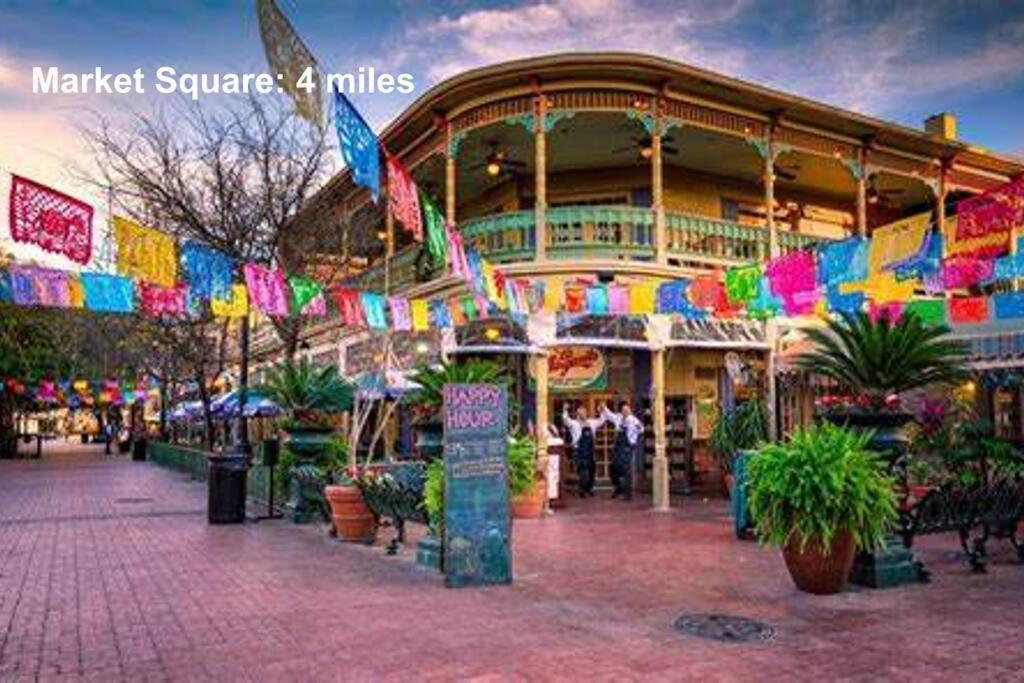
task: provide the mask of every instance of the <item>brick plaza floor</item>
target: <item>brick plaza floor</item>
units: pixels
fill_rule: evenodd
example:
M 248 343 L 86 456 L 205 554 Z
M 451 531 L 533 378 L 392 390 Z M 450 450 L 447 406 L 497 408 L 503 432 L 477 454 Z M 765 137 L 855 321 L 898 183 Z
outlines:
M 515 523 L 515 586 L 447 591 L 438 576 L 415 567 L 411 548 L 387 558 L 381 547 L 347 546 L 327 538 L 319 527 L 298 528 L 279 521 L 228 527 L 208 527 L 205 518 L 205 486 L 153 465 L 102 455 L 93 447 L 56 446 L 58 453 L 41 461 L 0 461 L 0 680 L 405 680 L 724 680 L 1022 680 L 1024 676 L 1024 569 L 1004 542 L 994 542 L 989 575 L 970 575 L 953 536 L 926 538 L 919 553 L 934 573 L 933 584 L 882 591 L 859 590 L 823 599 L 797 593 L 777 552 L 733 539 L 723 502 L 686 498 L 672 514 L 654 514 L 640 502 L 586 501 L 545 520 Z M 740 615 L 768 622 L 776 631 L 772 641 L 754 644 L 717 643 L 675 633 L 669 624 L 680 612 Z

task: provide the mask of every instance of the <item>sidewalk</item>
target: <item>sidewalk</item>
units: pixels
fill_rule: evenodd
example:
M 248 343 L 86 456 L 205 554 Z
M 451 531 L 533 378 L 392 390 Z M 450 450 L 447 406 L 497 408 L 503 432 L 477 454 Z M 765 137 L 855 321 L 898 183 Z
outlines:
M 733 540 L 723 502 L 687 498 L 673 514 L 653 514 L 642 504 L 600 500 L 541 521 L 516 522 L 514 533 L 516 583 L 508 588 L 446 590 L 437 576 L 414 566 L 409 548 L 399 558 L 386 557 L 381 547 L 343 546 L 314 527 L 297 528 L 280 521 L 212 528 L 205 520 L 205 487 L 156 466 L 96 454 L 103 447 L 77 447 L 40 461 L 0 461 L 0 679 L 179 680 L 615 680 L 926 680 L 931 679 L 1012 680 L 1022 671 L 1024 569 L 1003 542 L 993 542 L 990 574 L 970 575 L 952 536 L 925 539 L 923 557 L 933 573 L 933 584 L 886 591 L 857 591 L 823 599 L 795 592 L 777 552 Z M 728 644 L 681 635 L 669 625 L 682 612 L 739 615 L 767 622 L 776 632 L 767 643 Z

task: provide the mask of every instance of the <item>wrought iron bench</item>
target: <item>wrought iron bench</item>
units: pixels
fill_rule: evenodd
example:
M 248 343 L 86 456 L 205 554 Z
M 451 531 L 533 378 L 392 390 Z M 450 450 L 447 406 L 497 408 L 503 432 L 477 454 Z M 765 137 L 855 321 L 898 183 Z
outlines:
M 990 537 L 1008 539 L 1024 562 L 1024 541 L 1017 536 L 1018 523 L 1024 516 L 1024 480 L 1015 478 L 967 487 L 952 483 L 931 491 L 912 507 L 903 513 L 901 521 L 901 534 L 907 547 L 912 547 L 913 539 L 918 535 L 947 532 L 958 532 L 963 549 L 973 570 L 980 573 L 985 572 L 987 559 L 986 544 Z M 919 566 L 924 580 L 929 574 Z
M 419 461 L 407 461 L 378 465 L 379 476 L 360 478 L 360 485 L 365 501 L 378 520 L 385 518 L 390 520 L 397 533 L 388 545 L 388 554 L 396 554 L 399 544 L 405 542 L 405 522 L 410 521 L 427 524 L 427 516 L 422 504 L 426 479 L 426 468 L 424 463 Z

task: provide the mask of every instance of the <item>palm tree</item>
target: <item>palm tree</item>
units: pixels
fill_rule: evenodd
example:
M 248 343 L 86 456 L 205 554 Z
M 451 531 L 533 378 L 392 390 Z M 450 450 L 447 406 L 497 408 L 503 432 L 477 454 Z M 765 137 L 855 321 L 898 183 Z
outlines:
M 317 367 L 304 358 L 297 364 L 283 362 L 272 367 L 268 372 L 265 384 L 259 389 L 283 409 L 291 411 L 296 420 L 303 422 L 315 422 L 317 412 L 342 411 L 351 409 L 353 404 L 353 387 L 341 377 L 335 366 Z
M 914 313 L 908 312 L 895 323 L 884 316 L 874 321 L 866 313 L 861 312 L 832 319 L 826 328 L 808 330 L 806 335 L 818 348 L 798 358 L 797 363 L 802 369 L 831 379 L 850 392 L 867 398 L 874 409 L 884 406 L 888 396 L 932 385 L 950 385 L 958 383 L 966 377 L 966 349 L 962 344 L 947 337 L 950 332 L 947 326 L 926 324 Z

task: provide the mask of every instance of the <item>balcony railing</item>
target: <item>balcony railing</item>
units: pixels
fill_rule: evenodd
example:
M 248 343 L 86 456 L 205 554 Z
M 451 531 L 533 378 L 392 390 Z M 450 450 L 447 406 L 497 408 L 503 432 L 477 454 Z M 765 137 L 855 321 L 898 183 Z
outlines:
M 647 208 L 624 206 L 566 206 L 549 208 L 546 213 L 548 225 L 547 257 L 559 260 L 598 258 L 643 261 L 654 261 L 654 212 Z M 702 261 L 717 265 L 739 264 L 764 258 L 769 252 L 768 232 L 761 228 L 743 225 L 729 221 L 668 211 L 666 215 L 667 252 L 671 260 L 698 264 Z M 535 251 L 535 213 L 531 210 L 501 213 L 469 219 L 461 223 L 459 229 L 466 243 L 475 245 L 483 256 L 495 263 L 532 261 Z M 416 258 L 420 246 L 413 245 L 399 252 L 392 261 L 391 280 L 392 288 L 416 282 Z M 779 244 L 781 253 L 807 248 L 826 239 L 817 236 L 779 231 Z M 359 287 L 379 290 L 383 288 L 383 266 L 379 263 L 358 277 L 355 282 Z

